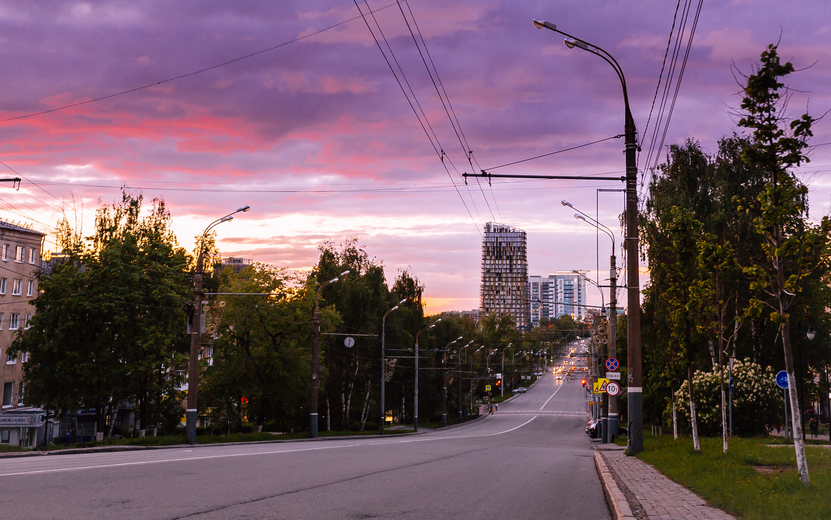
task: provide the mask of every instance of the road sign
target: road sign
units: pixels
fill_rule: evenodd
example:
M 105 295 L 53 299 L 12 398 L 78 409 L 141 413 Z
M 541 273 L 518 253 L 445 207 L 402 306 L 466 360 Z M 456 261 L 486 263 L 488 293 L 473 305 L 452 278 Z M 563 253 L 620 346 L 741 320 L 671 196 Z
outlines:
M 491 391 L 491 385 L 485 385 L 485 391 Z
M 621 378 L 621 373 L 619 372 L 607 372 L 606 374 L 606 378 L 610 380 L 614 380 L 619 381 Z
M 606 388 L 609 380 L 604 378 L 599 378 L 593 385 L 593 393 L 602 393 L 606 392 Z
M 620 389 L 621 389 L 619 384 L 613 381 L 611 381 L 607 384 L 606 388 L 606 392 L 611 396 L 616 396 L 620 393 Z
M 350 337 L 346 337 L 344 340 L 344 343 L 345 347 L 350 348 L 354 346 L 355 342 L 354 338 Z
M 780 388 L 784 389 L 788 389 L 788 380 L 787 373 L 784 369 L 776 374 L 776 383 Z
M 619 361 L 614 357 L 608 357 L 605 362 L 605 366 L 608 371 L 614 372 L 618 370 L 620 365 Z

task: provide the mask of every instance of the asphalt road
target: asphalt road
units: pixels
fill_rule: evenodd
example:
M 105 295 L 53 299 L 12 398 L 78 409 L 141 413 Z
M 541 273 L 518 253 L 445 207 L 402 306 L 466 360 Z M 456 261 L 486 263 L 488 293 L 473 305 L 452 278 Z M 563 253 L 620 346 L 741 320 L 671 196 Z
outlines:
M 605 519 L 610 517 L 593 463 L 590 442 L 583 430 L 587 419 L 583 389 L 579 381 L 558 381 L 550 372 L 526 393 L 500 406 L 495 414 L 458 427 L 403 437 L 360 439 L 321 439 L 313 441 L 185 448 L 0 459 L 0 515 L 1 519 L 84 518 L 176 519 L 272 518 L 277 519 L 354 519 L 377 518 L 414 519 Z

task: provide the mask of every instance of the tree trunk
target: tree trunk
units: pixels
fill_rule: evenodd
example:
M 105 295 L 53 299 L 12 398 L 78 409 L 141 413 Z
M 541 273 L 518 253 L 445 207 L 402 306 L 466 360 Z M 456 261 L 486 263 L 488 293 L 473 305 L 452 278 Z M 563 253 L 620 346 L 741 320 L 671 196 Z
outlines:
M 701 451 L 698 433 L 695 407 L 694 400 L 694 391 L 693 378 L 694 372 L 691 363 L 688 367 L 689 401 L 691 416 L 691 425 L 693 441 L 695 451 Z
M 342 430 L 349 430 L 349 419 L 351 411 L 351 401 L 353 393 L 355 380 L 359 371 L 360 363 L 353 356 L 353 362 L 355 365 L 355 370 L 350 379 L 348 386 L 348 392 L 344 395 L 342 390 Z
M 360 431 L 364 432 L 365 424 L 369 416 L 370 400 L 371 382 L 371 378 L 367 376 L 367 381 L 365 399 L 361 415 Z
M 678 439 L 677 416 L 676 406 L 676 402 L 674 398 L 674 391 L 671 386 L 672 404 L 672 419 L 673 437 L 674 441 Z
M 788 377 L 788 393 L 791 410 L 791 418 L 795 452 L 800 480 L 806 486 L 810 486 L 810 480 L 807 462 L 805 455 L 804 443 L 802 434 L 801 419 L 802 412 L 799 406 L 793 363 L 793 358 L 791 349 L 789 325 L 786 321 L 782 326 L 783 327 L 782 336 L 785 353 L 786 369 Z

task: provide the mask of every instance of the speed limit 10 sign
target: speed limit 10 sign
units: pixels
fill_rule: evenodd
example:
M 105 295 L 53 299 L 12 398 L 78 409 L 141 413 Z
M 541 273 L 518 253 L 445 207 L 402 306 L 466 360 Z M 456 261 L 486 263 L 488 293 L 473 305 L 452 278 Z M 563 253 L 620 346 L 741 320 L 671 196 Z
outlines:
M 620 392 L 621 389 L 619 384 L 613 381 L 611 381 L 607 384 L 606 388 L 606 392 L 611 396 L 617 396 Z

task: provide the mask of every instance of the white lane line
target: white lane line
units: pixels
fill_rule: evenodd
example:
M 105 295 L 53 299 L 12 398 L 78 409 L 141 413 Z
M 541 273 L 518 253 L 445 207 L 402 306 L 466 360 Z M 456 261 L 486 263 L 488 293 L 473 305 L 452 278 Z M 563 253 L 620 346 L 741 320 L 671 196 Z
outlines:
M 557 389 L 540 408 L 540 410 L 543 410 L 544 408 L 553 397 L 566 385 L 562 384 L 557 388 Z
M 85 470 L 110 468 L 141 465 L 175 462 L 184 462 L 198 460 L 208 460 L 213 459 L 278 454 L 346 448 L 360 446 L 357 444 L 326 446 L 285 450 L 273 450 L 244 453 L 223 454 L 199 456 L 187 457 L 180 457 L 168 459 L 124 462 L 81 466 L 62 468 L 55 468 L 40 470 L 33 470 L 9 473 L 0 472 L 0 476 L 13 476 L 41 474 Z
M 289 449 L 263 450 L 247 453 L 228 453 L 211 455 L 184 457 L 179 457 L 168 459 L 136 461 L 89 465 L 61 468 L 55 468 L 12 472 L 6 473 L 0 469 L 0 476 L 5 477 L 43 474 L 133 466 L 177 462 L 181 462 L 250 456 L 272 455 L 359 447 L 366 446 L 388 445 L 443 440 L 454 440 L 497 436 L 512 432 L 532 422 L 537 417 L 536 415 L 527 421 L 517 426 L 498 432 L 487 434 L 472 435 L 449 437 L 430 437 L 401 440 L 390 440 L 379 442 L 371 442 L 364 444 L 345 444 L 330 446 L 308 447 Z

